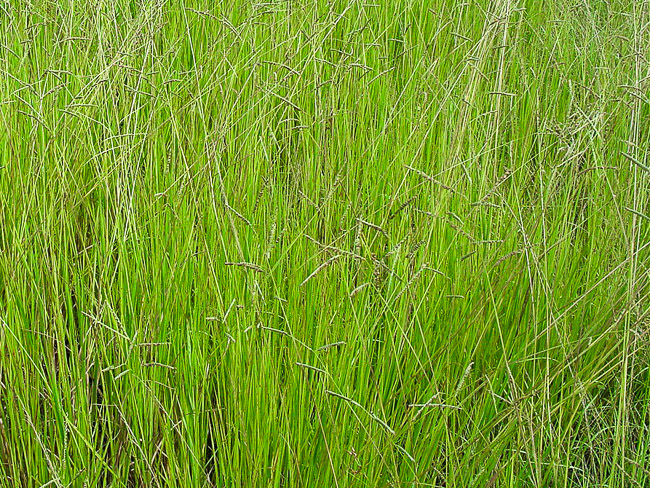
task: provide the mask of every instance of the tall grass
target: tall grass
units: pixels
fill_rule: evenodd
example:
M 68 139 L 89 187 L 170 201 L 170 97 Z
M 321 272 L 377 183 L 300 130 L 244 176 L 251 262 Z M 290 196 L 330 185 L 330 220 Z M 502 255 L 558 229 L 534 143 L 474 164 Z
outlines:
M 378 0 L 371 4 L 360 0 L 166 0 L 10 0 L 0 5 L 0 481 L 2 487 L 206 487 L 210 486 L 337 487 L 626 487 L 650 485 L 649 262 L 649 169 L 650 3 L 640 0 Z

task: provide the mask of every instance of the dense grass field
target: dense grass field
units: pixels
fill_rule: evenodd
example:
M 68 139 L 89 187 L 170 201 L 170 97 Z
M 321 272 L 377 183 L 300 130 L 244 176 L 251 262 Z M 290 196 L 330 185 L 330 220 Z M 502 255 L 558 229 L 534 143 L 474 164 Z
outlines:
M 650 145 L 650 3 L 642 0 L 8 0 L 0 7 L 0 487 L 650 487 Z

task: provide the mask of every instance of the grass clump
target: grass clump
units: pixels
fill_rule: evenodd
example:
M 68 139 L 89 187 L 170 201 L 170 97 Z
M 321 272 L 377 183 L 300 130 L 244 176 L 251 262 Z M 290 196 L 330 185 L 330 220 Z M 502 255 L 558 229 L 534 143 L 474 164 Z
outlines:
M 650 213 L 648 191 L 650 5 L 647 1 L 489 0 L 312 1 L 9 0 L 0 11 L 0 486 L 194 487 L 235 486 L 629 487 L 650 485 L 649 381 L 648 370 Z

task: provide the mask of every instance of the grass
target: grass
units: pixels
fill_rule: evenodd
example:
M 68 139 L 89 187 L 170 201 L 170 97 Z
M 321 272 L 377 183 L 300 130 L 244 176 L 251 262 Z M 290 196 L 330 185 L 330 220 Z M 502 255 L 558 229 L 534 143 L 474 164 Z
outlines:
M 649 77 L 650 3 L 640 0 L 376 0 L 268 0 L 140 0 L 8 0 L 0 6 L 0 484 L 11 487 L 319 487 L 650 487 L 650 332 Z

